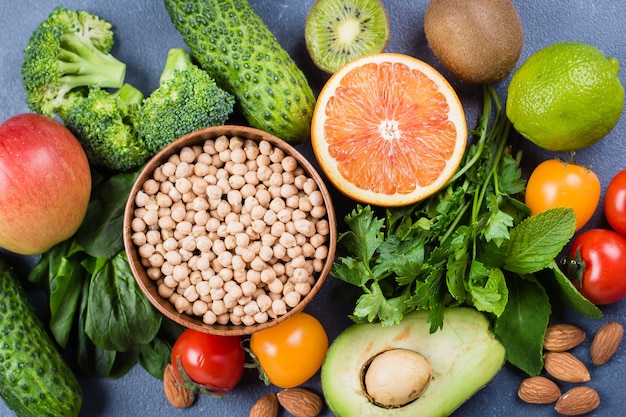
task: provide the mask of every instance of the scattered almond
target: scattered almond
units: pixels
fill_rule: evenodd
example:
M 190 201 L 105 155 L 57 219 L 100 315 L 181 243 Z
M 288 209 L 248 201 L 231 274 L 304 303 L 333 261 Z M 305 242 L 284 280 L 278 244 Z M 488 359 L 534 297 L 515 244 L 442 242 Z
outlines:
M 590 380 L 590 374 L 586 366 L 579 359 L 569 352 L 547 352 L 544 357 L 544 369 L 553 377 L 562 381 L 575 383 L 586 382 Z
M 593 388 L 585 386 L 579 386 L 571 389 L 562 395 L 557 401 L 555 405 L 555 410 L 562 415 L 570 416 L 574 416 L 586 414 L 596 409 L 600 404 L 600 398 L 598 392 Z
M 555 352 L 562 352 L 567 351 L 577 346 L 585 340 L 586 334 L 584 330 L 577 326 L 570 324 L 554 324 L 547 327 L 543 345 L 545 350 Z
M 279 405 L 276 393 L 270 393 L 260 398 L 252 407 L 249 414 L 249 417 L 277 417 L 279 409 Z
M 175 373 L 173 366 L 169 363 L 164 370 L 163 381 L 164 393 L 169 402 L 176 408 L 189 408 L 195 401 L 196 395 L 188 388 L 182 385 Z
M 543 376 L 536 376 L 524 379 L 521 383 L 518 389 L 518 394 L 519 398 L 528 403 L 535 404 L 550 404 L 555 402 L 561 395 L 561 390 L 555 382 Z
M 621 342 L 624 333 L 624 329 L 622 325 L 616 322 L 608 322 L 601 327 L 595 335 L 590 348 L 590 353 L 592 361 L 595 365 L 602 365 L 608 362 L 616 352 Z
M 287 411 L 295 417 L 316 417 L 321 413 L 323 406 L 322 398 L 314 392 L 304 388 L 289 388 L 281 391 L 276 395 L 280 404 Z

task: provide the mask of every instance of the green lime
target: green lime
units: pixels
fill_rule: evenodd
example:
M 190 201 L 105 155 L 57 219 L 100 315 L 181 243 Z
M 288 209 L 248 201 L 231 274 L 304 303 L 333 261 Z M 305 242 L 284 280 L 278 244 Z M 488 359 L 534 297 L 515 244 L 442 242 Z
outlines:
M 541 49 L 530 56 L 513 75 L 508 90 L 506 105 L 506 113 L 516 130 L 524 137 L 542 148 L 552 151 L 574 151 L 594 144 L 608 134 L 618 122 L 624 108 L 624 89 L 618 77 L 619 63 L 615 57 L 607 57 L 597 48 L 582 42 L 560 42 Z

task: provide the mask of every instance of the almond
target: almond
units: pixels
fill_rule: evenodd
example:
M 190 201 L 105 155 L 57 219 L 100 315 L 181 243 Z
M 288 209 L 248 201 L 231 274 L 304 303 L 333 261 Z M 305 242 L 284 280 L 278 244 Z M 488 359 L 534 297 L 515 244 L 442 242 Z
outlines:
M 555 382 L 543 376 L 536 376 L 524 379 L 521 383 L 518 389 L 518 394 L 519 398 L 528 403 L 535 404 L 550 404 L 555 402 L 561 395 L 561 390 Z
M 183 385 L 175 373 L 172 365 L 168 364 L 164 370 L 163 381 L 164 393 L 169 402 L 176 408 L 189 408 L 195 401 L 196 395 L 188 388 Z
M 555 405 L 555 410 L 562 415 L 570 416 L 574 416 L 586 414 L 596 409 L 600 404 L 600 398 L 598 392 L 593 388 L 585 386 L 579 386 L 571 389 L 562 395 L 557 401 Z
M 270 393 L 260 398 L 252 407 L 249 414 L 249 417 L 277 417 L 279 409 L 279 405 L 276 393 Z
M 584 330 L 577 326 L 569 324 L 555 324 L 547 327 L 544 339 L 543 346 L 546 351 L 559 352 L 567 351 L 577 346 L 585 340 L 586 334 Z
M 307 389 L 301 388 L 289 388 L 281 391 L 276 395 L 280 404 L 287 411 L 295 417 L 316 417 L 321 413 L 323 406 L 323 402 L 319 395 Z
M 608 362 L 616 352 L 621 342 L 624 333 L 624 329 L 622 325 L 616 322 L 610 322 L 605 324 L 599 329 L 594 338 L 590 347 L 590 353 L 592 361 L 596 365 L 602 365 Z
M 590 380 L 590 374 L 586 366 L 579 359 L 569 352 L 547 352 L 544 357 L 544 369 L 553 377 L 562 381 L 575 383 L 586 382 Z

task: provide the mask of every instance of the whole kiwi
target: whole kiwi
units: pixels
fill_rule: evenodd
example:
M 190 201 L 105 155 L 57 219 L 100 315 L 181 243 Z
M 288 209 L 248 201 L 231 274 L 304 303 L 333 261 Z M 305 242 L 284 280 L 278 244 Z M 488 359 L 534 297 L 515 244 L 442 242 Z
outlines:
M 447 70 L 463 81 L 474 84 L 491 84 L 502 80 L 509 74 L 516 64 L 522 52 L 524 37 L 522 25 L 517 12 L 510 0 L 431 0 L 424 13 L 424 29 L 427 40 L 433 52 Z

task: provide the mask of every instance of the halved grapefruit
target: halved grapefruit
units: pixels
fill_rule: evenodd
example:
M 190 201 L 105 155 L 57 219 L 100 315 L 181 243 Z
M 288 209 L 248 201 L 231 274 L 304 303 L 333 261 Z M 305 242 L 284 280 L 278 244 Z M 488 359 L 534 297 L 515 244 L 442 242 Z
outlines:
M 422 200 L 442 188 L 457 170 L 465 150 L 468 134 L 464 111 L 456 92 L 441 74 L 427 63 L 408 55 L 393 53 L 379 53 L 358 58 L 342 67 L 331 76 L 320 92 L 313 115 L 311 138 L 313 150 L 322 170 L 336 188 L 350 198 L 363 203 L 386 207 L 403 206 Z

